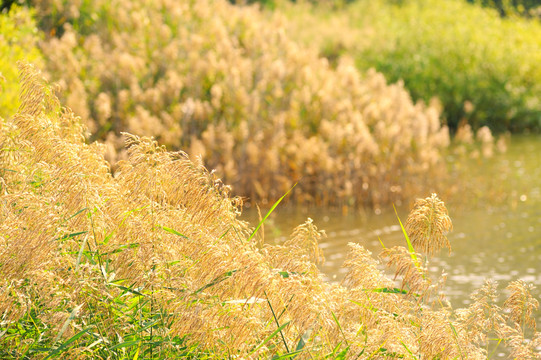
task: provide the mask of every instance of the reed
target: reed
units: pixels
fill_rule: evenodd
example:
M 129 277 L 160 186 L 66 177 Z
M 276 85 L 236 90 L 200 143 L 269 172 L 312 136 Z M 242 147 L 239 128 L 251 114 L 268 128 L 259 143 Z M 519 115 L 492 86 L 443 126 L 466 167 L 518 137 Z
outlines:
M 511 295 L 501 308 L 496 303 L 496 284 L 490 283 L 473 295 L 473 302 L 467 309 L 453 309 L 444 301 L 433 301 L 437 292 L 428 291 L 429 275 L 421 258 L 412 256 L 416 249 L 396 248 L 377 261 L 359 244 L 352 244 L 346 265 L 349 271 L 343 284 L 325 283 L 314 261 L 323 261 L 317 242 L 325 235 L 309 220 L 295 229 L 288 241 L 274 245 L 263 242 L 248 223 L 239 220 L 241 200 L 230 196 L 229 188 L 183 152 L 169 152 L 152 139 L 125 134 L 127 157 L 113 177 L 104 158 L 104 144 L 85 142 L 82 120 L 58 101 L 37 68 L 24 63 L 21 67 L 21 105 L 17 114 L 0 122 L 0 166 L 4 171 L 0 184 L 0 358 L 10 359 L 69 359 L 260 358 L 320 358 L 487 359 L 495 336 L 519 358 L 534 359 L 541 336 L 534 329 L 530 342 L 524 326 L 532 326 L 531 315 L 538 305 L 526 284 L 514 281 L 509 287 Z M 388 262 L 404 280 L 401 287 L 380 268 L 378 261 Z
M 98 139 L 106 144 L 106 157 L 114 167 L 115 161 L 127 158 L 122 132 L 154 137 L 170 150 L 185 150 L 193 161 L 199 156 L 207 168 L 212 169 L 249 203 L 272 204 L 297 183 L 295 191 L 286 199 L 305 204 L 379 208 L 410 199 L 424 188 L 436 191 L 441 187 L 428 173 L 438 174 L 440 181 L 445 173 L 444 157 L 449 141 L 448 127 L 442 125 L 438 108 L 432 104 L 414 103 L 402 85 L 389 85 L 381 74 L 374 71 L 360 73 L 352 63 L 345 60 L 336 67 L 310 49 L 290 39 L 284 17 L 271 18 L 254 7 L 232 5 L 224 0 L 179 1 L 167 0 L 151 3 L 141 0 L 127 0 L 80 2 L 36 1 L 41 29 L 48 35 L 41 45 L 49 78 L 61 86 L 61 100 L 79 115 L 88 128 L 91 140 Z

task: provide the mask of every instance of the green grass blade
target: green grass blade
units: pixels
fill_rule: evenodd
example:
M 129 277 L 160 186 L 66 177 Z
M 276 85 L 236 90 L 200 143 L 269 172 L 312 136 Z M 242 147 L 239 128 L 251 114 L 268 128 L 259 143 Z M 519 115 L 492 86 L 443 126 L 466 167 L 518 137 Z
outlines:
M 65 221 L 67 221 L 73 218 L 83 212 L 87 210 L 86 206 L 85 208 L 82 209 L 78 211 L 74 214 L 67 218 Z
M 87 231 L 82 231 L 80 232 L 76 232 L 60 237 L 54 240 L 61 241 L 76 237 L 77 236 L 87 233 Z
M 212 281 L 208 284 L 205 285 L 199 289 L 195 291 L 192 295 L 195 295 L 210 287 L 215 285 L 227 279 L 239 270 L 235 269 L 230 271 L 229 271 L 219 276 Z
M 296 351 L 302 350 L 305 346 L 307 342 L 307 340 L 309 336 L 309 331 L 306 331 L 300 338 L 295 350 Z
M 450 321 L 449 324 L 455 337 L 458 348 L 459 348 L 461 359 L 464 359 L 461 347 L 460 347 L 458 334 L 455 327 L 454 326 Z M 490 360 L 490 355 L 489 358 Z
M 84 305 L 82 304 L 77 306 L 72 310 L 72 311 L 69 316 L 64 323 L 60 331 L 56 337 L 54 341 L 55 344 L 61 337 L 67 329 L 72 320 L 76 317 L 78 312 L 81 308 Z
M 290 321 L 287 321 L 279 327 L 271 334 L 256 347 L 250 354 L 251 355 L 253 354 L 259 349 L 263 346 L 269 341 L 273 338 L 279 333 L 280 333 L 282 329 L 289 325 Z
M 393 203 L 393 208 L 397 217 L 402 230 L 408 245 L 408 249 L 410 253 L 410 255 L 414 261 L 415 265 L 419 268 L 420 264 L 414 248 L 404 227 L 400 219 L 395 206 Z
M 49 354 L 44 360 L 48 360 L 48 359 L 52 358 L 61 353 L 66 349 L 67 349 L 69 345 L 77 340 L 81 337 L 88 332 L 88 329 L 85 329 L 76 334 L 65 342 L 60 346 L 50 353 Z
M 348 346 L 343 350 L 336 356 L 335 360 L 339 360 L 346 359 L 347 353 L 348 352 L 350 347 Z
M 280 325 L 273 308 L 270 302 L 266 293 L 267 292 L 264 292 L 267 302 L 270 308 L 273 315 L 275 321 L 278 327 L 280 327 Z M 280 330 L 280 336 L 281 334 L 282 341 L 284 344 L 287 352 L 289 353 L 290 351 L 288 347 L 287 343 L 285 340 L 285 338 L 282 332 Z
M 341 332 L 347 346 L 346 350 L 347 349 L 349 349 L 349 345 L 347 339 L 339 322 L 335 314 L 331 310 L 331 313 L 340 331 Z M 340 354 L 339 355 L 340 357 Z
M 297 350 L 299 351 L 288 352 L 290 353 L 279 355 L 280 356 L 275 356 L 271 359 L 275 360 L 279 360 L 295 358 L 295 357 L 303 352 L 302 350 Z
M 135 340 L 131 341 L 127 341 L 120 343 L 114 345 L 108 348 L 109 350 L 113 350 L 121 348 L 129 348 L 134 346 L 140 344 L 141 340 Z
M 77 257 L 75 271 L 77 273 L 79 269 L 80 263 L 84 249 L 86 246 L 88 238 L 88 236 L 85 236 Z
M 141 349 L 142 341 L 139 341 L 139 344 L 136 352 L 133 358 L 133 360 L 137 360 L 139 356 L 139 354 Z
M 190 239 L 187 236 L 171 228 L 165 227 L 166 226 L 161 226 L 159 225 L 158 227 L 165 231 L 170 233 L 181 237 L 185 239 Z
M 386 248 L 380 237 L 378 235 L 378 239 L 380 243 L 381 244 L 383 249 L 387 249 Z
M 296 182 L 283 196 L 278 199 L 270 209 L 265 216 L 259 223 L 248 239 L 248 242 L 253 238 L 259 229 L 274 210 L 279 204 L 294 188 L 297 184 Z
M 489 356 L 488 359 L 491 359 L 494 354 L 497 350 L 499 346 L 503 340 L 504 339 L 499 338 L 494 340 L 498 340 L 498 343 L 497 344 Z
M 415 355 L 414 355 L 403 341 L 400 342 L 409 354 L 414 358 L 415 358 Z
M 409 292 L 405 290 L 397 288 L 378 288 L 374 289 L 364 289 L 365 292 L 371 292 L 384 293 L 403 294 L 407 295 Z

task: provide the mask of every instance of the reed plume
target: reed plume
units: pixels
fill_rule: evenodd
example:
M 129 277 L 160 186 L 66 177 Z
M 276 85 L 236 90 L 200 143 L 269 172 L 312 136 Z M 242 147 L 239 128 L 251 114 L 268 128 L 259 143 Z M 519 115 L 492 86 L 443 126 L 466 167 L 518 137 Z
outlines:
M 517 280 L 512 282 L 507 286 L 507 290 L 511 293 L 505 302 L 504 307 L 510 310 L 509 316 L 512 321 L 520 327 L 529 327 L 535 330 L 536 326 L 535 320 L 532 316 L 534 311 L 539 308 L 539 301 L 532 296 L 531 292 L 535 287 L 531 284 L 527 284 L 522 280 Z
M 451 252 L 451 246 L 446 235 L 452 228 L 452 223 L 444 203 L 440 200 L 436 194 L 432 194 L 431 196 L 424 199 L 418 199 L 415 204 L 406 221 L 405 228 L 410 238 L 413 245 L 417 250 L 422 251 L 428 254 L 434 254 L 443 247 L 447 247 Z

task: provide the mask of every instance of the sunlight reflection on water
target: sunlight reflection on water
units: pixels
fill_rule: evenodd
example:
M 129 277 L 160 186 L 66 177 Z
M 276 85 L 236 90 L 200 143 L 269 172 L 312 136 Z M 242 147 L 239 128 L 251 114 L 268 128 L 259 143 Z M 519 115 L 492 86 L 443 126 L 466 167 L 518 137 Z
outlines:
M 471 302 L 470 294 L 483 285 L 487 279 L 498 280 L 503 302 L 504 289 L 511 280 L 521 279 L 535 285 L 534 296 L 541 301 L 541 278 L 539 274 L 541 259 L 541 138 L 537 137 L 514 138 L 507 153 L 490 160 L 485 167 L 471 170 L 484 176 L 487 182 L 496 179 L 504 200 L 493 201 L 489 195 L 473 204 L 448 205 L 454 229 L 448 236 L 453 250 L 450 255 L 443 250 L 439 256 L 430 259 L 429 268 L 432 275 L 438 276 L 444 269 L 448 275 L 445 291 L 454 308 L 467 306 Z M 330 282 L 339 282 L 347 271 L 342 265 L 348 252 L 348 242 L 358 242 L 377 256 L 382 248 L 381 242 L 387 247 L 406 244 L 395 214 L 392 209 L 383 210 L 380 215 L 368 213 L 343 215 L 324 209 L 306 209 L 278 208 L 265 226 L 266 238 L 282 241 L 290 234 L 294 227 L 311 217 L 318 228 L 326 231 L 327 237 L 320 245 L 324 252 L 326 261 L 320 268 Z M 402 222 L 406 220 L 409 209 L 402 207 L 397 209 Z M 247 212 L 246 217 L 253 223 L 257 221 L 256 213 Z M 536 316 L 541 324 L 541 311 L 537 311 Z

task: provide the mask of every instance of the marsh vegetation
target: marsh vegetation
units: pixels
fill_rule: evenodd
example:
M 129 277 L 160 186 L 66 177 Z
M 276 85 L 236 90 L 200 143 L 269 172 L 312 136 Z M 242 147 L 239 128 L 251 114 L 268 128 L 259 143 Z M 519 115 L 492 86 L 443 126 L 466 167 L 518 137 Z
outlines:
M 499 119 L 468 117 L 484 105 L 471 98 L 471 111 L 453 123 L 444 98 L 429 100 L 384 73 L 363 68 L 357 48 L 344 47 L 346 54 L 322 54 L 322 42 L 304 45 L 301 30 L 293 37 L 288 5 L 274 13 L 256 6 L 238 6 L 223 0 L 186 0 L 44 1 L 29 1 L 0 14 L 0 300 L 0 358 L 13 359 L 158 359 L 173 358 L 488 359 L 502 350 L 514 359 L 538 359 L 541 336 L 534 323 L 539 304 L 532 286 L 521 279 L 512 280 L 502 294 L 492 280 L 478 286 L 465 306 L 453 306 L 445 296 L 445 275 L 428 262 L 453 247 L 447 236 L 453 224 L 442 199 L 473 195 L 502 196 L 492 185 L 461 182 L 472 161 L 479 170 L 507 146 L 509 134 L 497 140 L 489 127 Z M 382 241 L 378 257 L 357 241 L 346 245 L 340 281 L 330 281 L 321 270 L 325 260 L 326 234 L 309 214 L 280 238 L 265 230 L 284 204 L 350 213 L 389 211 L 394 203 L 400 210 L 391 220 L 400 235 L 400 243 Z M 527 103 L 529 117 L 523 119 L 510 112 L 493 129 L 536 129 L 536 86 L 522 88 L 520 104 Z M 269 207 L 248 223 L 242 215 L 245 206 Z M 404 2 L 404 14 L 416 8 L 417 1 Z M 533 74 L 529 61 L 524 59 L 523 70 Z M 382 45 L 391 42 L 382 28 Z M 362 0 L 345 6 L 364 6 Z M 318 7 L 310 7 L 316 20 Z

